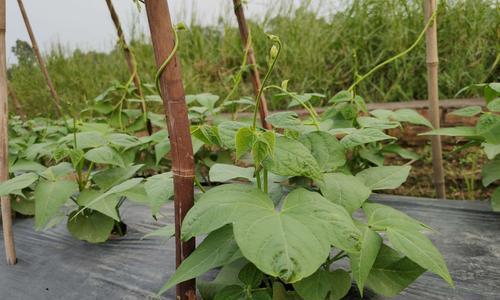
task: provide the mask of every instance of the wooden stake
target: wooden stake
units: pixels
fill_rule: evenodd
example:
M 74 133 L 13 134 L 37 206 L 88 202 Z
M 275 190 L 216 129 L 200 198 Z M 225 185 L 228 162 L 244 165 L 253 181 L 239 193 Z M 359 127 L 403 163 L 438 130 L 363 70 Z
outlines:
M 438 56 L 437 33 L 437 28 L 436 17 L 433 23 L 426 32 L 426 45 L 428 93 L 430 118 L 431 123 L 436 129 L 440 127 L 440 112 L 439 101 L 438 78 L 438 67 L 439 63 Z M 446 197 L 442 156 L 442 148 L 440 136 L 432 136 L 432 156 L 434 181 L 437 197 L 443 199 Z M 436 0 L 425 0 L 424 6 L 425 22 L 427 23 L 436 9 Z
M 0 0 L 0 182 L 7 181 L 9 176 L 8 169 L 8 101 L 6 63 L 6 43 L 5 39 L 6 33 L 6 0 Z M 12 218 L 11 203 L 9 197 L 7 196 L 1 198 L 1 204 L 2 222 L 4 243 L 6 254 L 7 264 L 12 265 L 16 263 L 16 257 L 12 224 Z
M 234 11 L 238 22 L 241 39 L 245 50 L 247 45 L 252 42 L 249 39 L 249 32 L 248 27 L 245 16 L 243 6 L 241 0 L 233 0 L 234 7 Z M 250 46 L 248 50 L 248 63 L 251 67 L 251 75 L 254 92 L 257 97 L 261 88 L 261 84 L 259 72 L 257 66 L 255 57 L 253 47 Z M 263 92 L 260 98 L 259 112 L 262 126 L 266 129 L 272 129 L 271 125 L 266 121 L 268 114 L 267 102 Z
M 112 0 L 106 0 L 107 5 L 113 22 L 118 36 L 119 43 L 123 51 L 127 64 L 130 74 L 134 76 L 133 79 L 134 84 L 137 90 L 137 93 L 140 98 L 144 100 L 144 95 L 142 89 L 141 82 L 140 78 L 138 74 L 136 60 L 134 55 L 128 45 L 126 41 L 119 17 L 112 3 Z M 147 118 L 146 124 L 149 135 L 153 134 L 152 133 L 152 126 L 151 121 Z M 141 106 L 142 113 L 146 112 L 146 106 Z
M 160 89 L 164 104 L 171 147 L 174 182 L 174 191 L 176 239 L 176 265 L 179 266 L 184 259 L 195 249 L 195 239 L 183 242 L 180 237 L 180 229 L 182 221 L 194 202 L 194 162 L 187 107 L 185 100 L 185 94 L 183 85 L 179 58 L 176 54 L 165 69 L 160 79 Z M 173 49 L 175 42 L 174 34 L 168 6 L 166 0 L 146 0 L 145 2 L 156 62 L 159 69 Z M 196 290 L 195 279 L 177 285 L 176 290 L 177 300 L 196 299 Z
M 8 82 L 7 81 L 8 94 L 10 95 L 12 102 L 13 105 L 17 115 L 20 116 L 20 117 L 22 121 L 26 121 L 27 119 L 25 112 L 24 112 L 20 103 L 17 98 L 17 96 L 10 83 Z
M 61 104 L 61 100 L 54 87 L 45 64 L 45 63 L 41 54 L 35 37 L 27 14 L 22 0 L 17 0 L 20 10 L 22 16 L 28 33 L 30 38 L 33 49 L 41 70 L 46 81 L 47 86 L 50 92 L 54 102 L 56 115 L 58 118 L 62 116 Z

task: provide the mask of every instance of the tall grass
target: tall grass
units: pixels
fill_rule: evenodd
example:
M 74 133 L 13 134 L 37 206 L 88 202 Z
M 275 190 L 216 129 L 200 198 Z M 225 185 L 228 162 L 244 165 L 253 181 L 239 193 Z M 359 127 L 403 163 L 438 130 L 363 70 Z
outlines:
M 349 86 L 358 74 L 363 74 L 378 63 L 408 47 L 416 38 L 424 25 L 421 0 L 345 0 L 340 10 L 325 11 L 315 8 L 306 1 L 297 9 L 290 9 L 289 0 L 282 0 L 281 6 L 274 4 L 275 11 L 250 24 L 254 45 L 259 66 L 264 69 L 269 43 L 264 33 L 269 32 L 280 36 L 285 46 L 272 80 L 279 82 L 284 79 L 290 79 L 289 88 L 301 92 L 315 91 L 330 95 Z M 452 98 L 459 89 L 472 83 L 499 80 L 500 74 L 498 67 L 500 46 L 499 5 L 496 0 L 441 0 L 438 9 L 438 29 L 440 64 L 440 97 Z M 211 92 L 222 96 L 229 92 L 231 85 L 231 77 L 239 67 L 243 52 L 237 28 L 233 26 L 232 15 L 228 15 L 215 26 L 203 27 L 194 22 L 189 31 L 181 33 L 180 53 L 187 93 Z M 64 100 L 73 111 L 78 111 L 109 85 L 112 80 L 125 81 L 129 76 L 121 51 L 116 49 L 108 53 L 68 51 L 57 45 L 46 56 L 47 64 L 56 87 Z M 425 46 L 422 42 L 415 50 L 405 57 L 383 68 L 368 80 L 360 84 L 357 91 L 369 101 L 404 101 L 426 98 L 426 81 Z M 50 114 L 50 96 L 44 85 L 42 76 L 35 64 L 13 65 L 9 71 L 9 76 L 21 102 L 30 115 Z M 151 82 L 155 69 L 152 49 L 147 36 L 135 35 L 131 45 L 137 57 L 139 72 L 143 81 Z M 251 95 L 251 86 L 245 83 L 240 90 L 240 95 Z M 272 101 L 271 108 L 282 108 L 286 103 Z

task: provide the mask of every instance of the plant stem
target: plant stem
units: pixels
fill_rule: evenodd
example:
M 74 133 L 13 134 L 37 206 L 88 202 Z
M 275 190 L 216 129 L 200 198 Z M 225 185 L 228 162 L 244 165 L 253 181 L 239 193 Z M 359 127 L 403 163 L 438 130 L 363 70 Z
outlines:
M 434 23 L 436 14 L 435 10 L 433 14 L 419 35 L 414 43 L 408 48 L 402 52 L 392 57 L 377 65 L 364 75 L 360 76 L 349 88 L 348 90 L 349 92 L 353 92 L 354 88 L 361 82 L 378 70 L 384 66 L 396 60 L 405 55 L 414 49 L 424 37 L 425 33 L 430 26 Z
M 259 110 L 260 105 L 260 101 L 262 94 L 265 89 L 266 84 L 269 78 L 271 73 L 274 68 L 279 56 L 281 52 L 282 45 L 280 39 L 275 39 L 277 40 L 274 40 L 277 46 L 277 52 L 274 58 L 272 58 L 271 63 L 267 71 L 263 80 L 262 85 L 255 99 L 255 105 L 253 117 L 252 128 L 255 132 L 256 127 L 257 117 L 257 113 Z
M 256 166 L 255 168 L 255 172 L 257 187 L 259 189 L 261 189 L 261 183 L 260 170 L 259 166 Z
M 318 130 L 320 130 L 319 122 L 317 118 L 318 115 L 314 108 L 315 107 L 309 106 L 301 99 L 295 95 L 280 87 L 276 85 L 271 85 L 264 88 L 267 89 L 276 89 L 286 94 L 293 99 L 300 103 L 309 114 L 312 120 L 313 124 L 316 128 Z
M 202 185 L 198 178 L 195 175 L 194 179 L 195 185 L 199 188 L 202 193 L 205 193 L 206 191 L 204 187 Z
M 268 193 L 268 170 L 265 168 L 263 168 L 263 189 L 266 194 Z

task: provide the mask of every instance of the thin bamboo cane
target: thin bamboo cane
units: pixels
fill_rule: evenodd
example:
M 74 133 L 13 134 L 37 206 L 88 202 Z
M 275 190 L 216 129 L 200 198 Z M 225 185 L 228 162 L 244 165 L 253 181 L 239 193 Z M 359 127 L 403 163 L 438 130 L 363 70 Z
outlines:
M 438 78 L 438 68 L 439 64 L 437 38 L 437 23 L 435 19 L 433 24 L 429 28 L 426 33 L 426 52 L 428 92 L 430 120 L 435 129 L 440 127 L 440 110 L 439 101 Z M 432 136 L 432 157 L 434 182 L 438 199 L 439 198 L 444 199 L 446 196 L 445 189 L 444 174 L 442 156 L 442 146 L 440 136 Z M 425 22 L 427 23 L 433 14 L 436 8 L 436 0 L 425 0 L 424 6 Z
M 180 237 L 180 229 L 182 221 L 194 202 L 194 162 L 192 144 L 189 126 L 188 113 L 183 85 L 179 58 L 176 54 L 161 74 L 159 84 L 167 118 L 167 124 L 171 146 L 172 160 L 172 168 L 174 179 L 174 194 L 176 241 L 176 265 L 179 266 L 184 259 L 195 249 L 195 239 L 183 242 Z M 159 68 L 173 50 L 175 45 L 175 36 L 170 16 L 167 0 L 146 0 L 145 2 L 156 62 Z M 196 299 L 196 285 L 194 279 L 177 285 L 176 290 L 177 299 L 181 300 Z
M 10 83 L 8 82 L 7 81 L 8 94 L 10 95 L 12 102 L 13 105 L 17 115 L 20 116 L 21 120 L 26 121 L 27 119 L 26 115 L 19 101 L 18 100 L 17 96 Z
M 244 12 L 243 6 L 241 0 L 233 0 L 234 7 L 234 11 L 236 16 L 239 27 L 240 34 L 242 42 L 245 48 L 247 47 L 248 43 L 252 43 L 249 39 L 249 31 Z M 248 52 L 248 63 L 251 67 L 251 75 L 254 92 L 257 97 L 261 88 L 261 84 L 260 77 L 256 62 L 254 51 L 252 46 L 250 45 Z M 260 101 L 259 111 L 262 127 L 268 129 L 272 129 L 271 125 L 266 121 L 268 114 L 267 102 L 263 93 L 259 99 Z
M 140 78 L 137 70 L 137 66 L 135 57 L 129 46 L 126 41 L 119 17 L 112 3 L 112 0 L 106 0 L 107 5 L 118 36 L 119 43 L 123 51 L 127 64 L 130 74 L 133 75 L 133 81 L 136 88 L 138 96 L 144 101 L 144 96 L 143 92 Z M 151 122 L 148 118 L 146 121 L 147 130 L 150 136 L 152 133 L 152 126 Z M 146 105 L 142 105 L 141 109 L 143 113 L 147 111 Z
M 58 117 L 62 117 L 61 102 L 60 98 L 55 89 L 49 74 L 43 58 L 41 54 L 35 37 L 32 28 L 25 8 L 22 0 L 17 0 L 21 14 L 23 18 L 28 34 L 30 38 L 33 49 L 41 70 L 45 79 L 47 86 L 54 102 L 56 115 Z
M 8 101 L 6 65 L 6 43 L 5 39 L 6 33 L 6 0 L 0 0 L 0 182 L 7 180 L 9 175 L 8 170 Z M 12 218 L 11 203 L 9 197 L 7 196 L 1 198 L 1 208 L 4 243 L 6 254 L 7 264 L 12 265 L 16 263 L 16 256 L 12 224 Z

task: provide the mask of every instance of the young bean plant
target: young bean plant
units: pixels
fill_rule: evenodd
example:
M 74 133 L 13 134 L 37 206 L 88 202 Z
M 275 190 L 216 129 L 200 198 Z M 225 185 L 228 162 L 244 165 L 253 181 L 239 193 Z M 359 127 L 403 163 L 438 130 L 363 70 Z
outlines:
M 340 92 L 329 101 L 333 106 L 320 116 L 309 101 L 323 97 L 319 94 L 299 94 L 288 91 L 286 81 L 279 85 L 268 84 L 269 77 L 281 53 L 281 40 L 275 36 L 270 36 L 272 46 L 269 56 L 269 64 L 260 93 L 275 91 L 281 97 L 287 98 L 304 108 L 309 114 L 303 121 L 294 111 L 281 112 L 268 116 L 267 121 L 273 125 L 273 130 L 262 129 L 256 124 L 259 101 L 255 101 L 253 117 L 250 122 L 226 121 L 211 125 L 205 124 L 193 134 L 194 138 L 203 141 L 207 147 L 216 147 L 232 152 L 233 164 L 212 164 L 209 173 L 210 182 L 221 184 L 203 193 L 183 221 L 181 236 L 184 241 L 196 236 L 207 236 L 196 250 L 184 260 L 175 273 L 161 289 L 160 294 L 179 283 L 202 275 L 210 270 L 220 268 L 217 277 L 212 281 L 197 280 L 202 299 L 300 299 L 311 300 L 342 299 L 348 292 L 354 279 L 361 295 L 366 287 L 383 296 L 393 296 L 398 294 L 426 271 L 434 272 L 452 286 L 453 282 L 442 256 L 424 232 L 429 230 L 428 226 L 391 207 L 368 200 L 372 192 L 397 188 L 407 179 L 411 165 L 389 166 L 384 164 L 384 154 L 396 152 L 411 162 L 418 157 L 395 144 L 395 138 L 386 134 L 384 130 L 401 126 L 401 122 L 409 122 L 431 127 L 427 120 L 414 111 L 409 110 L 372 112 L 373 118 L 367 115 L 365 101 L 352 90 Z

